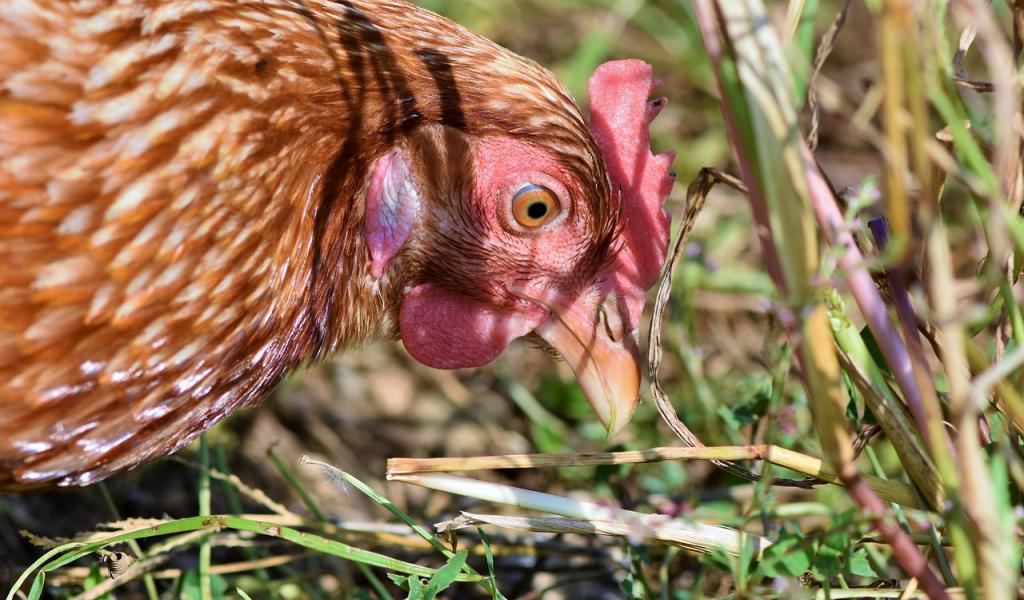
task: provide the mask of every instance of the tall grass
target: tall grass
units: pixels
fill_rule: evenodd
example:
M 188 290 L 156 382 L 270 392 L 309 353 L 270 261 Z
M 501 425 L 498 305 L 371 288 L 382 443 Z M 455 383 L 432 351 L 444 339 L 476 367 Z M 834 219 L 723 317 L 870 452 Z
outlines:
M 944 37 L 950 19 L 946 2 L 875 2 L 868 25 L 877 41 L 881 75 L 876 85 L 882 99 L 878 148 L 885 165 L 873 247 L 869 247 L 864 211 L 841 213 L 842 199 L 823 174 L 807 144 L 796 113 L 802 105 L 793 73 L 810 64 L 810 56 L 787 56 L 762 2 L 696 0 L 697 20 L 718 81 L 726 127 L 761 236 L 765 263 L 781 295 L 776 311 L 797 354 L 820 445 L 859 508 L 891 546 L 894 557 L 931 598 L 949 598 L 946 586 L 960 585 L 968 598 L 1014 598 L 1020 574 L 1020 533 L 1010 502 L 1022 489 L 1010 483 L 1010 465 L 1020 461 L 1020 430 L 991 394 L 994 382 L 1004 377 L 1019 383 L 1017 347 L 1022 335 L 1017 285 L 1021 248 L 1010 245 L 1021 224 L 1021 112 L 1017 60 L 1020 50 L 1021 3 L 1010 8 L 1014 50 L 990 7 L 982 2 L 955 2 L 952 22 L 966 29 L 956 56 Z M 900 461 L 925 496 L 946 501 L 932 504 L 938 530 L 949 535 L 954 566 L 944 583 L 865 480 L 852 455 L 851 427 L 843 407 L 858 395 L 896 401 L 883 412 L 875 402 L 871 408 L 897 450 Z M 959 66 L 976 34 L 992 85 L 979 84 L 949 70 L 955 55 Z M 974 103 L 993 120 L 987 131 L 964 127 L 970 114 L 957 86 L 991 90 L 990 96 Z M 1000 306 L 970 328 L 959 284 L 966 280 L 976 287 L 975 293 Z M 865 321 L 864 335 L 878 342 L 879 355 L 859 351 L 846 323 Z M 963 204 L 978 221 L 964 224 L 952 217 L 954 204 Z M 844 389 L 839 364 L 860 386 Z M 850 297 L 854 302 L 825 301 L 829 294 Z M 913 416 L 914 428 L 898 416 L 904 409 Z M 926 356 L 924 335 L 932 342 L 933 356 Z M 791 2 L 790 14 L 801 14 L 801 3 Z M 967 355 L 978 354 L 974 373 Z M 843 324 L 829 332 L 828 319 Z M 877 374 L 890 372 L 891 383 Z

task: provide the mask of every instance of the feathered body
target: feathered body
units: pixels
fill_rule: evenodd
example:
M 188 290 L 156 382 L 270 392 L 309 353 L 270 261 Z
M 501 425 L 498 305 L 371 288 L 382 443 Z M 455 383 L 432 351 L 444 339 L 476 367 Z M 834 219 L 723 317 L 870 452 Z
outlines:
M 610 262 L 619 213 L 599 149 L 574 101 L 548 72 L 446 20 L 398 0 L 236 0 L 120 1 L 0 0 L 0 490 L 49 484 L 82 485 L 175 450 L 236 408 L 262 399 L 290 368 L 354 344 L 398 334 L 399 311 L 412 285 L 425 281 L 501 307 L 523 302 L 496 285 L 518 269 L 559 289 L 582 286 Z M 554 164 L 570 195 L 588 199 L 579 227 L 560 243 L 574 260 L 538 260 L 526 244 L 496 254 L 480 223 L 493 219 L 465 197 L 485 183 L 489 157 Z M 370 263 L 365 232 L 366 195 L 375 163 L 399 147 L 432 194 L 455 199 L 454 206 L 425 210 L 418 227 L 382 275 Z

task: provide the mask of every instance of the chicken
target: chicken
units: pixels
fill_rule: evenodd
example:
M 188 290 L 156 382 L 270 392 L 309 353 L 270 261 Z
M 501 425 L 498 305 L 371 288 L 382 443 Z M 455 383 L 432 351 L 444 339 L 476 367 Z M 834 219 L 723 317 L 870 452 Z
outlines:
M 665 259 L 669 221 L 662 204 L 672 184 L 671 153 L 652 155 L 647 129 L 664 102 L 647 100 L 655 85 L 650 66 L 635 60 L 603 65 L 590 80 L 590 121 L 548 71 L 432 13 L 399 0 L 0 0 L 0 490 L 86 485 L 178 449 L 240 406 L 258 403 L 290 370 L 360 343 L 399 336 L 412 357 L 431 367 L 449 369 L 486 365 L 519 336 L 538 336 L 569 361 L 599 419 L 614 433 L 630 418 L 640 388 L 637 331 L 644 300 Z

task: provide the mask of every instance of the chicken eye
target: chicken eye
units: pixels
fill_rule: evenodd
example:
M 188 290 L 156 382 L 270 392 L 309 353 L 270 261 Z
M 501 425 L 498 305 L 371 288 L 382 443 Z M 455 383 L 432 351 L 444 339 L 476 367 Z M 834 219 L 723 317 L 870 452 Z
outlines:
M 553 220 L 561 212 L 561 205 L 556 195 L 550 190 L 542 186 L 534 185 L 527 185 L 520 189 L 515 195 L 512 200 L 513 215 L 517 223 L 522 226 L 530 229 L 542 226 Z

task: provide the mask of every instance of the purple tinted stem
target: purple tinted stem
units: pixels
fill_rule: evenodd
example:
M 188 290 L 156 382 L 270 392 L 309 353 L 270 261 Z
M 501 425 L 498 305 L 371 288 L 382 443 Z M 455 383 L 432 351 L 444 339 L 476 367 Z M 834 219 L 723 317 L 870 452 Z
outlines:
M 894 375 L 895 379 L 922 434 L 926 436 L 927 422 L 923 408 L 920 388 L 915 378 L 912 360 L 907 347 L 889 316 L 886 305 L 865 265 L 864 258 L 845 224 L 836 202 L 832 188 L 824 179 L 817 167 L 813 157 L 805 146 L 804 150 L 812 203 L 819 225 L 830 245 L 844 249 L 838 263 L 844 273 L 851 292 Z
M 934 384 L 929 374 L 922 340 L 917 328 L 917 318 L 912 306 L 907 288 L 908 274 L 906 267 L 897 266 L 886 270 L 886 277 L 895 309 L 903 327 L 904 336 L 907 342 L 907 349 L 920 391 L 932 397 L 936 396 Z M 909 409 L 926 443 L 930 448 L 932 442 L 927 424 L 928 418 L 920 397 L 913 401 L 910 396 L 906 396 Z M 889 240 L 887 225 L 883 218 L 869 220 L 868 225 L 879 248 L 885 250 Z

